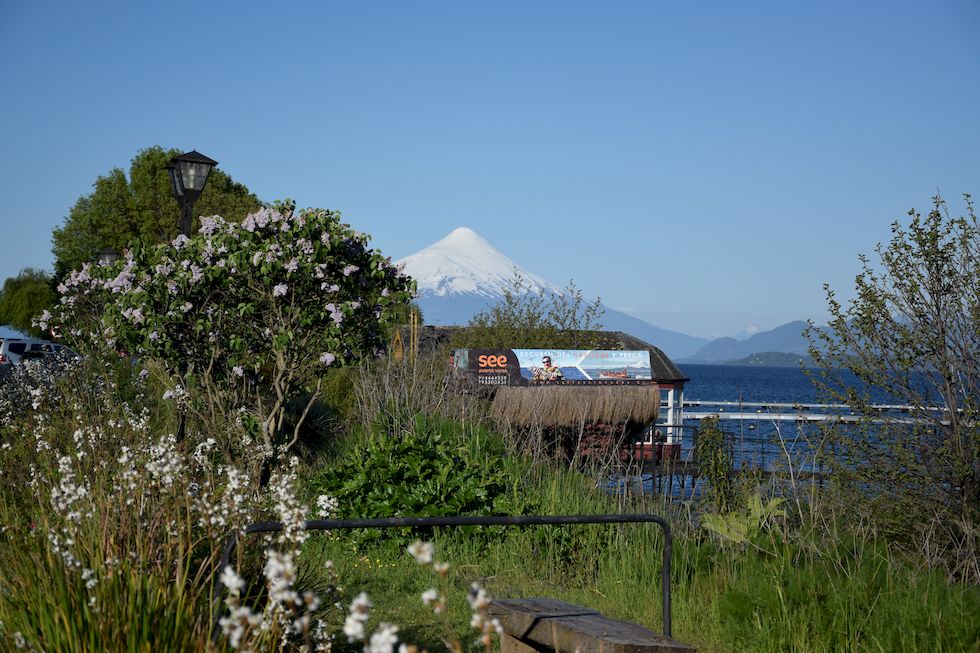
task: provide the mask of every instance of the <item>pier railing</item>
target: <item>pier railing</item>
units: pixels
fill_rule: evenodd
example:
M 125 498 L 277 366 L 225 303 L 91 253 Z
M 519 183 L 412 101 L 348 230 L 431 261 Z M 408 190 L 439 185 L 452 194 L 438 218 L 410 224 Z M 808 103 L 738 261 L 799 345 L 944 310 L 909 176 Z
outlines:
M 696 493 L 701 470 L 695 454 L 702 419 L 715 417 L 733 456 L 735 470 L 751 470 L 770 477 L 776 483 L 805 481 L 822 484 L 829 480 L 833 463 L 838 459 L 835 439 L 826 437 L 828 428 L 855 429 L 861 424 L 886 424 L 901 427 L 941 427 L 948 422 L 944 407 L 891 404 L 877 404 L 869 406 L 871 414 L 857 414 L 850 405 L 837 403 L 770 402 L 709 400 L 684 400 L 683 405 L 683 423 L 658 423 L 642 442 L 634 446 L 633 464 L 626 473 L 630 475 L 638 472 L 643 479 L 641 487 L 648 486 L 652 492 L 662 492 L 682 497 Z M 664 441 L 667 433 L 680 434 L 673 456 L 660 456 L 658 445 Z
M 304 522 L 303 528 L 308 531 L 323 531 L 379 528 L 380 529 L 415 527 L 474 526 L 523 526 L 646 523 L 657 524 L 662 531 L 664 538 L 661 577 L 662 611 L 663 632 L 668 638 L 672 636 L 671 607 L 671 564 L 673 541 L 670 523 L 662 516 L 650 514 L 614 514 L 610 515 L 523 516 L 465 516 L 443 517 L 399 517 L 368 519 L 334 520 L 312 520 Z M 229 564 L 239 540 L 238 533 L 232 533 L 226 541 L 219 564 L 215 572 L 212 599 L 213 622 L 212 627 L 212 637 L 215 642 L 220 632 L 218 625 L 223 611 L 220 603 L 225 587 L 220 575 Z M 242 531 L 242 538 L 257 533 L 268 533 L 281 532 L 285 526 L 279 521 L 265 521 L 251 524 Z

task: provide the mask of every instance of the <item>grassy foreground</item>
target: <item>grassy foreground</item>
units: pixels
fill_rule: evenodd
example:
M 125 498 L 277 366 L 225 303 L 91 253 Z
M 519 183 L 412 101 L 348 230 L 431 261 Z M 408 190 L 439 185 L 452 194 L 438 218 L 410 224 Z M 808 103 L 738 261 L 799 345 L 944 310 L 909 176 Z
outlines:
M 369 426 L 325 446 L 309 446 L 301 463 L 282 465 L 263 486 L 234 465 L 210 432 L 194 430 L 182 444 L 172 438 L 173 412 L 151 381 L 141 381 L 126 362 L 104 372 L 105 383 L 88 383 L 81 369 L 65 395 L 51 384 L 27 385 L 16 406 L 36 406 L 0 426 L 0 650 L 76 651 L 305 650 L 361 651 L 367 641 L 348 642 L 344 629 L 350 604 L 365 591 L 374 605 L 364 634 L 383 632 L 382 623 L 398 625 L 397 640 L 434 651 L 470 645 L 480 635 L 469 626 L 474 613 L 465 598 L 474 581 L 497 597 L 553 596 L 661 630 L 660 573 L 662 538 L 654 525 L 456 529 L 433 533 L 398 533 L 302 534 L 250 540 L 233 563 L 244 579 L 239 616 L 213 613 L 210 597 L 222 543 L 227 533 L 261 518 L 293 523 L 320 515 L 332 495 L 337 517 L 460 514 L 588 514 L 647 511 L 667 516 L 674 526 L 673 589 L 674 637 L 706 651 L 977 651 L 980 640 L 980 589 L 928 570 L 920 559 L 814 503 L 787 516 L 767 496 L 751 509 L 759 488 L 742 489 L 743 498 L 728 518 L 747 535 L 733 540 L 703 527 L 704 507 L 616 495 L 565 464 L 531 460 L 480 420 L 422 417 L 419 410 L 379 408 Z M 411 559 L 405 548 L 418 537 L 434 542 L 437 561 L 451 563 L 445 576 Z M 437 615 L 421 596 L 446 596 L 447 609 Z M 215 633 L 214 617 L 226 620 Z
M 675 638 L 709 651 L 975 651 L 980 641 L 980 590 L 947 582 L 941 575 L 921 570 L 871 537 L 840 536 L 837 540 L 786 532 L 784 525 L 770 524 L 756 540 L 760 547 L 735 548 L 693 527 L 687 516 L 655 499 L 636 501 L 607 495 L 573 472 L 540 469 L 531 483 L 541 500 L 539 514 L 578 514 L 620 512 L 673 513 L 676 533 L 673 567 L 673 629 Z M 446 580 L 414 562 L 404 551 L 404 541 L 360 543 L 341 535 L 312 536 L 307 545 L 311 567 L 329 558 L 337 566 L 340 586 L 366 590 L 385 619 L 396 621 L 407 639 L 437 650 L 449 634 L 465 641 L 469 616 L 463 598 L 471 582 L 479 582 L 495 597 L 548 596 L 595 608 L 610 616 L 630 620 L 661 632 L 660 564 L 663 540 L 654 524 L 616 526 L 541 527 L 490 533 L 443 532 L 433 535 L 438 557 L 453 564 Z M 450 619 L 437 618 L 418 598 L 430 586 L 450 595 Z

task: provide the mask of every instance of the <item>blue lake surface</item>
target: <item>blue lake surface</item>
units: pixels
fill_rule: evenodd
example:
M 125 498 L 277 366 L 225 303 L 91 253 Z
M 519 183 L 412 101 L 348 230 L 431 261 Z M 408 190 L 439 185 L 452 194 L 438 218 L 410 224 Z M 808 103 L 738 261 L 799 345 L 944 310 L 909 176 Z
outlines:
M 679 367 L 690 379 L 684 390 L 686 400 L 699 401 L 725 401 L 803 403 L 825 403 L 833 400 L 821 396 L 811 379 L 798 367 L 775 367 L 759 366 L 686 364 Z M 882 404 L 901 403 L 896 398 L 877 388 L 869 388 L 848 371 L 837 369 L 836 373 L 850 386 L 861 388 L 870 393 L 873 403 Z M 812 375 L 819 375 L 819 370 L 810 370 Z
M 816 403 L 818 398 L 813 384 L 800 368 L 788 367 L 742 366 L 730 365 L 699 365 L 689 364 L 681 366 L 681 371 L 691 378 L 684 388 L 685 399 L 707 401 L 787 402 Z
M 736 468 L 749 467 L 771 470 L 785 468 L 791 458 L 793 468 L 799 471 L 825 471 L 814 457 L 813 445 L 821 440 L 819 431 L 824 424 L 812 422 L 783 421 L 772 418 L 775 412 L 796 413 L 791 409 L 773 409 L 749 407 L 742 411 L 735 407 L 724 407 L 719 425 L 732 447 Z M 782 367 L 686 364 L 679 367 L 690 379 L 684 387 L 684 401 L 702 401 L 789 404 L 818 404 L 834 402 L 832 398 L 823 395 L 807 374 L 799 367 Z M 850 372 L 839 369 L 836 373 L 849 385 L 860 388 L 877 404 L 894 404 L 903 403 L 881 390 L 865 386 Z M 681 460 L 691 460 L 699 420 L 689 418 L 684 421 Z M 696 481 L 692 489 L 689 478 L 685 488 L 675 476 L 669 492 L 676 496 L 700 492 L 700 481 Z M 687 411 L 712 412 L 719 407 L 705 406 L 686 409 Z M 645 490 L 652 491 L 652 477 L 643 474 Z M 848 414 L 847 410 L 829 409 L 821 412 Z M 740 411 L 746 413 L 750 419 L 734 419 Z M 851 429 L 847 424 L 837 424 L 836 429 Z M 819 371 L 811 370 L 810 374 L 818 375 Z

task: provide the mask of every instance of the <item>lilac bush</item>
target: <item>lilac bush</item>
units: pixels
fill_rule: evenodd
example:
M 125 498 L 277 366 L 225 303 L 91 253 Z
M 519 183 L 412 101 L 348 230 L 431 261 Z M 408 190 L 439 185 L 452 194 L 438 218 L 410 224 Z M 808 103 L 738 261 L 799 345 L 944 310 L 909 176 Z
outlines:
M 368 237 L 341 223 L 337 213 L 321 209 L 295 210 L 287 203 L 249 215 L 240 223 L 228 222 L 217 216 L 202 219 L 199 234 L 154 247 L 135 246 L 113 267 L 88 265 L 70 275 L 60 286 L 61 299 L 55 313 L 42 315 L 42 328 L 57 327 L 74 346 L 87 351 L 113 352 L 159 363 L 177 386 L 172 396 L 185 399 L 180 406 L 211 426 L 231 422 L 241 425 L 239 442 L 221 443 L 228 454 L 241 447 L 263 459 L 278 458 L 297 442 L 300 426 L 319 395 L 321 377 L 330 366 L 345 365 L 383 349 L 392 322 L 403 313 L 413 291 L 412 282 L 378 251 L 368 247 Z M 288 409 L 300 399 L 296 417 L 289 421 Z

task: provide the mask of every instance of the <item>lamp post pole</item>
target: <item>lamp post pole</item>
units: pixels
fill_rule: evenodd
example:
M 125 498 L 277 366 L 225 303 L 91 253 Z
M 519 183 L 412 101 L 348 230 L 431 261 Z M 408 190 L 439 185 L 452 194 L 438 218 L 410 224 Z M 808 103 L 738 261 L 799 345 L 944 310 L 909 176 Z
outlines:
M 193 206 L 202 193 L 210 172 L 218 163 L 194 150 L 171 158 L 167 168 L 172 186 L 172 191 L 181 211 L 180 222 L 181 234 L 190 238 L 193 215 Z M 178 442 L 184 440 L 186 424 L 186 411 L 181 410 L 176 438 Z M 182 384 L 187 371 L 187 361 L 183 357 L 177 365 Z
M 208 179 L 210 172 L 218 163 L 194 150 L 172 158 L 167 168 L 172 183 L 172 191 L 181 211 L 180 225 L 182 235 L 190 237 L 194 204 L 200 196 Z

